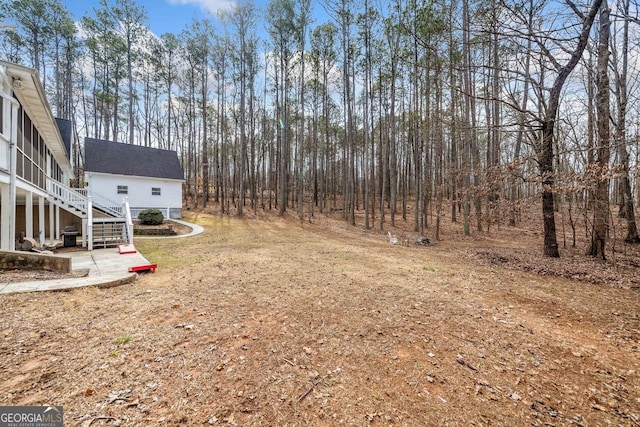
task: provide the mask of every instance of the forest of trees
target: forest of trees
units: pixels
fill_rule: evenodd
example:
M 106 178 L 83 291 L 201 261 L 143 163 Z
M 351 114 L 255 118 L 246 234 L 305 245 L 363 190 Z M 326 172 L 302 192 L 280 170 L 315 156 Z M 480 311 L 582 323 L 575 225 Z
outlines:
M 488 230 L 498 224 L 518 225 L 522 205 L 540 204 L 545 255 L 557 258 L 556 214 L 561 206 L 569 212 L 572 226 L 580 217 L 589 225 L 590 255 L 604 259 L 607 237 L 614 215 L 625 219 L 627 243 L 639 243 L 634 211 L 640 195 L 638 172 L 640 109 L 638 98 L 640 23 L 638 5 L 630 0 L 609 3 L 602 0 L 452 0 L 328 0 L 317 4 L 307 0 L 270 0 L 263 11 L 250 0 L 240 0 L 234 8 L 215 17 L 196 19 L 178 34 L 152 34 L 145 9 L 132 0 L 100 0 L 100 6 L 81 17 L 72 17 L 61 0 L 11 0 L 3 3 L 0 20 L 16 28 L 0 32 L 0 58 L 37 69 L 55 116 L 73 120 L 81 142 L 85 136 L 178 151 L 185 173 L 185 198 L 196 208 L 218 203 L 223 213 L 263 209 L 296 212 L 300 219 L 339 209 L 345 221 L 368 228 L 394 226 L 399 220 L 412 222 L 415 232 L 424 233 L 427 226 L 438 240 L 442 219 L 462 222 L 465 234 Z M 329 20 L 315 23 L 314 8 L 321 8 Z

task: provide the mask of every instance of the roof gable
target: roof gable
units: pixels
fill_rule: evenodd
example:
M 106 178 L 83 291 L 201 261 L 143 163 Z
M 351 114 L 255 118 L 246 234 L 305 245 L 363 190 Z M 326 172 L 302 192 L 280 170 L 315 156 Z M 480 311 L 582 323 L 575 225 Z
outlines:
M 184 174 L 176 152 L 172 151 L 90 138 L 85 138 L 85 162 L 84 166 L 85 172 L 96 172 L 123 175 L 169 179 L 184 180 Z
M 55 118 L 58 128 L 66 149 L 70 157 L 71 150 L 72 132 L 73 131 L 72 126 L 72 121 L 60 118 Z

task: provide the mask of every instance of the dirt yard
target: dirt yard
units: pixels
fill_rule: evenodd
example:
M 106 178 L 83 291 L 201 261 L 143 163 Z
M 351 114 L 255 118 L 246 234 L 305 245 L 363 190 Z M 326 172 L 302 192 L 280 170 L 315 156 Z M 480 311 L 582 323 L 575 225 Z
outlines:
M 318 216 L 311 224 L 286 217 L 237 218 L 190 211 L 186 219 L 205 226 L 205 233 L 192 238 L 140 240 L 136 246 L 159 269 L 130 285 L 107 289 L 88 288 L 65 292 L 20 294 L 0 297 L 0 405 L 56 404 L 64 406 L 66 426 L 217 425 L 221 426 L 522 425 L 640 426 L 640 299 L 636 255 L 620 256 L 614 266 L 587 260 L 566 249 L 560 261 L 539 258 L 541 235 L 526 229 L 504 229 L 464 238 L 452 228 L 434 246 L 391 245 L 385 232 L 368 231 Z M 395 229 L 401 240 L 411 240 L 410 233 Z

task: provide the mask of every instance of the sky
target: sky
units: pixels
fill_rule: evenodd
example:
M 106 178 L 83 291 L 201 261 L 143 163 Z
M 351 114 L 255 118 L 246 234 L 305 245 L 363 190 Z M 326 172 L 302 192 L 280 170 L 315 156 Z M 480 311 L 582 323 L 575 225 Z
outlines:
M 190 24 L 194 18 L 201 19 L 205 17 L 214 18 L 219 10 L 229 9 L 232 5 L 232 2 L 228 0 L 136 0 L 137 4 L 144 7 L 148 16 L 147 24 L 154 34 L 159 35 L 168 32 L 178 34 Z M 63 3 L 73 15 L 74 20 L 80 20 L 84 15 L 88 14 L 93 16 L 93 8 L 100 8 L 99 4 L 99 0 L 62 0 Z M 267 2 L 260 0 L 255 2 L 258 7 L 264 7 Z
M 234 5 L 234 0 L 136 0 L 137 4 L 144 7 L 148 16 L 147 24 L 153 33 L 159 36 L 168 32 L 176 34 L 187 28 L 194 18 L 201 19 L 207 17 L 215 23 L 216 14 L 220 11 L 230 9 Z M 99 0 L 62 0 L 62 2 L 73 15 L 74 20 L 80 20 L 86 13 L 94 17 L 93 8 L 100 9 Z M 315 24 L 324 23 L 327 19 L 323 9 L 319 4 L 320 2 L 312 0 L 312 8 L 314 16 Z M 263 12 L 266 8 L 269 0 L 254 0 L 255 6 Z M 257 23 L 257 32 L 264 35 L 265 27 L 265 21 L 260 18 Z

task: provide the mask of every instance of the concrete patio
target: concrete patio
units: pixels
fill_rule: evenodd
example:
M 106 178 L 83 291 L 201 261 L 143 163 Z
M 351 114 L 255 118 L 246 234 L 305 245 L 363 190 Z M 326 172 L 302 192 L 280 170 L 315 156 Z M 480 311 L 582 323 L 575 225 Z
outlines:
M 72 272 L 79 276 L 61 279 L 28 281 L 24 282 L 3 283 L 0 273 L 0 294 L 6 294 L 22 292 L 49 291 L 70 289 L 89 286 L 109 287 L 122 285 L 136 280 L 138 273 L 129 273 L 129 267 L 151 264 L 140 252 L 120 254 L 117 248 L 109 248 L 90 251 L 85 250 L 67 253 L 63 256 L 71 256 Z M 181 221 L 173 220 L 180 223 L 191 227 L 192 231 L 187 234 L 173 237 L 190 237 L 204 232 L 201 226 Z M 168 237 L 144 237 L 145 239 L 154 238 L 164 239 Z

